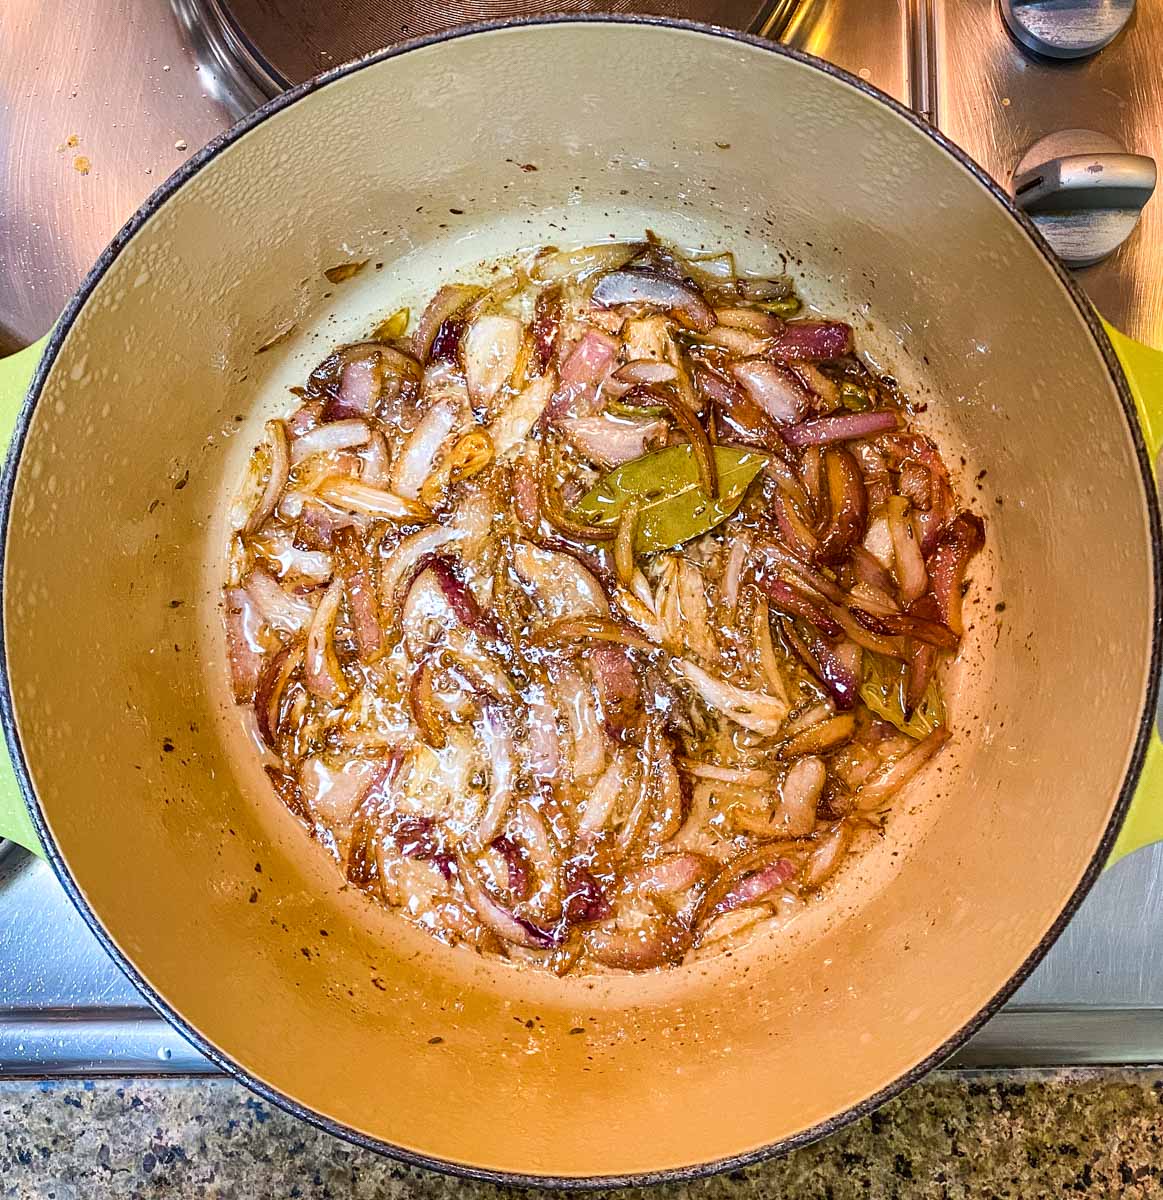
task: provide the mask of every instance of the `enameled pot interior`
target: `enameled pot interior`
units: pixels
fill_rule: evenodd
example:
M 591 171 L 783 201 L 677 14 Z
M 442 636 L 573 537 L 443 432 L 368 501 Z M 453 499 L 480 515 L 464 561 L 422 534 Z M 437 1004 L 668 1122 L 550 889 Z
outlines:
M 878 1093 L 956 1034 L 1006 984 L 1048 931 L 1094 857 L 1131 757 L 1147 686 L 1153 590 L 1145 488 L 1117 391 L 1086 321 L 1042 252 L 976 177 L 904 117 L 851 83 L 766 48 L 689 29 L 593 22 L 508 28 L 456 38 L 361 67 L 272 112 L 192 174 L 123 245 L 71 324 L 30 423 L 11 505 L 4 587 L 6 651 L 21 744 L 49 831 L 82 897 L 136 972 L 202 1038 L 260 1082 L 320 1116 L 413 1154 L 490 1171 L 557 1176 L 619 1176 L 715 1162 L 797 1136 Z M 901 802 L 887 837 L 784 942 L 652 978 L 545 980 L 431 945 L 350 892 L 239 755 L 238 723 L 225 702 L 214 574 L 222 558 L 223 504 L 265 419 L 294 405 L 286 390 L 338 340 L 362 336 L 401 300 L 418 298 L 459 266 L 517 246 L 639 235 L 645 225 L 688 246 L 733 246 L 751 270 L 791 270 L 811 300 L 852 317 L 865 344 L 931 406 L 924 416 L 988 527 L 991 556 L 975 573 L 967 661 L 953 714 L 957 743 Z M 323 268 L 370 256 L 369 268 L 347 284 L 327 285 Z

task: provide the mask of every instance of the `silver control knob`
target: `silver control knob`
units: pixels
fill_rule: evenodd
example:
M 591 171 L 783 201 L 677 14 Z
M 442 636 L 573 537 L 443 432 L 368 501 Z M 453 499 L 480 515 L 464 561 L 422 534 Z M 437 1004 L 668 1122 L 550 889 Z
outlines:
M 1135 0 L 1000 0 L 1001 12 L 1007 26 L 1019 43 L 1034 53 L 1052 58 L 1067 59 L 1083 57 L 1096 53 L 1114 39 L 1128 21 L 1133 11 Z
M 1038 141 L 1027 151 L 1013 174 L 1012 191 L 1016 203 L 1027 213 L 1061 259 L 1072 267 L 1094 264 L 1114 252 L 1134 230 L 1142 209 L 1154 191 L 1157 174 L 1155 161 L 1150 157 L 1128 153 L 1113 139 L 1091 130 L 1061 130 Z

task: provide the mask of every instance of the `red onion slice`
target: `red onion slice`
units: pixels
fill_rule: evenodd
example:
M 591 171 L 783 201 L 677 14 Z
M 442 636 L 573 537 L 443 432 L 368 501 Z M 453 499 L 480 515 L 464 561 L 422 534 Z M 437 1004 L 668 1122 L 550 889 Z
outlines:
M 462 852 L 456 854 L 457 875 L 468 901 L 484 925 L 503 940 L 530 949 L 549 949 L 556 945 L 559 939 L 556 934 L 517 914 L 490 894 L 475 867 Z
M 606 920 L 611 916 L 613 909 L 599 882 L 586 865 L 575 858 L 565 862 L 563 870 L 563 920 L 570 928 Z
M 608 273 L 600 278 L 592 293 L 593 303 L 603 309 L 629 304 L 641 304 L 669 311 L 686 326 L 697 331 L 709 331 L 716 323 L 715 314 L 696 287 L 647 270 L 630 268 Z
M 468 285 L 450 284 L 440 288 L 426 307 L 412 336 L 412 353 L 421 364 L 427 362 L 437 332 L 447 319 L 458 313 L 483 292 L 482 288 Z
M 912 524 L 908 517 L 908 500 L 894 495 L 887 504 L 887 516 L 894 554 L 894 567 L 902 601 L 907 605 L 921 597 L 928 588 L 928 578 L 922 552 Z
M 264 649 L 260 638 L 261 620 L 256 604 L 243 587 L 226 590 L 224 597 L 226 634 L 234 697 L 237 703 L 248 703 L 253 699 L 264 663 Z
M 307 628 L 315 611 L 314 605 L 306 597 L 285 591 L 265 570 L 256 568 L 247 579 L 245 587 L 249 597 L 265 624 L 276 630 L 292 635 L 297 635 Z
M 866 491 L 859 467 L 853 456 L 841 447 L 830 447 L 824 454 L 824 466 L 830 514 L 829 523 L 820 540 L 817 555 L 818 561 L 835 565 L 845 560 L 853 547 L 863 536 L 866 528 L 868 508 Z
M 334 646 L 334 631 L 343 594 L 344 580 L 337 577 L 328 587 L 316 610 L 308 632 L 305 659 L 305 682 L 311 692 L 323 699 L 336 704 L 341 703 L 346 696 L 347 686 Z
M 667 426 L 663 420 L 639 421 L 602 416 L 573 418 L 560 421 L 559 426 L 566 437 L 587 459 L 609 470 L 644 454 L 648 447 L 660 442 L 666 436 Z
M 290 460 L 293 467 L 312 455 L 338 451 L 366 445 L 371 437 L 371 430 L 363 419 L 349 419 L 322 424 L 296 438 L 290 445 Z
M 482 705 L 479 727 L 485 758 L 489 765 L 490 774 L 489 791 L 485 811 L 476 830 L 476 836 L 479 844 L 488 844 L 500 833 L 513 800 L 516 775 L 516 751 L 510 722 L 500 706 L 487 703 Z
M 588 329 L 574 346 L 561 366 L 560 381 L 563 387 L 571 387 L 575 385 L 600 383 L 608 373 L 616 359 L 618 348 L 617 340 L 595 329 Z
M 635 668 L 629 653 L 621 648 L 597 646 L 590 651 L 588 662 L 593 673 L 600 711 L 606 731 L 617 741 L 624 742 L 630 740 L 641 721 L 643 713 L 643 701 Z
M 466 331 L 460 343 L 460 358 L 464 370 L 470 401 L 478 407 L 489 407 L 501 390 L 510 380 L 516 367 L 524 336 L 524 327 L 518 318 L 499 315 L 485 315 L 476 318 Z
M 630 928 L 609 927 L 604 925 L 585 931 L 586 949 L 592 958 L 606 966 L 629 971 L 644 971 L 680 962 L 690 943 L 689 933 L 681 922 L 669 916 L 659 916 L 649 924 Z
M 782 358 L 815 361 L 825 361 L 837 359 L 852 353 L 854 346 L 852 326 L 841 322 L 818 320 L 797 320 L 787 322 L 775 336 L 771 351 Z
M 261 496 L 243 526 L 242 532 L 249 535 L 258 531 L 274 512 L 288 479 L 290 467 L 290 454 L 285 426 L 279 421 L 269 421 L 266 427 L 270 458 L 268 475 Z
M 882 410 L 814 418 L 795 425 L 781 427 L 780 433 L 784 441 L 790 446 L 801 447 L 869 437 L 897 427 L 898 418 L 896 413 Z
M 968 512 L 961 512 L 937 539 L 937 545 L 928 559 L 928 569 L 940 618 L 959 638 L 963 633 L 962 603 L 963 587 L 969 560 L 984 546 L 984 524 L 980 517 Z
M 779 425 L 793 425 L 801 420 L 808 409 L 810 397 L 799 378 L 789 369 L 778 363 L 760 358 L 733 363 L 730 369 L 734 377 L 743 387 L 752 401 Z
M 382 390 L 383 368 L 379 355 L 375 353 L 348 361 L 342 369 L 338 391 L 334 400 L 327 405 L 324 415 L 328 421 L 351 417 L 368 417 L 372 415 Z
M 843 632 L 842 626 L 831 616 L 823 605 L 818 603 L 782 579 L 765 578 L 761 584 L 769 599 L 771 606 L 781 613 L 802 618 L 808 621 L 829 638 L 836 639 L 842 636 Z

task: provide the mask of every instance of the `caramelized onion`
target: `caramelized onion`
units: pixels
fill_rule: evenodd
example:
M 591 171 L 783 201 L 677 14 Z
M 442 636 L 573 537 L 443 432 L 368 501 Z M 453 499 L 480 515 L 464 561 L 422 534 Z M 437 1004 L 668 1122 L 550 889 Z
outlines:
M 776 734 L 787 714 L 787 706 L 783 701 L 762 692 L 748 691 L 713 676 L 689 659 L 676 660 L 676 667 L 694 688 L 707 706 L 717 711 L 735 723 L 756 733 L 771 735 Z
M 791 759 L 803 755 L 816 755 L 831 750 L 852 738 L 856 729 L 856 719 L 853 713 L 842 713 L 798 731 L 778 748 L 778 756 L 782 759 Z
M 376 517 L 380 517 L 402 523 L 422 522 L 431 518 L 431 513 L 425 506 L 414 500 L 346 477 L 332 476 L 317 489 L 318 498 L 344 511 Z
M 840 637 L 843 632 L 841 625 L 832 617 L 822 605 L 818 604 L 805 594 L 781 579 L 766 578 L 762 582 L 762 586 L 772 606 L 782 613 L 803 618 L 815 626 L 825 635 L 834 639 Z
M 609 617 L 589 616 L 563 617 L 532 634 L 530 640 L 535 645 L 566 645 L 581 641 L 595 641 L 619 644 L 636 650 L 649 651 L 656 649 L 654 645 Z
M 940 618 L 958 637 L 963 633 L 962 606 L 963 587 L 967 568 L 970 560 L 984 545 L 984 522 L 974 514 L 962 511 L 939 537 L 928 562 L 928 568 Z
M 907 605 L 924 594 L 928 587 L 928 579 L 924 561 L 912 524 L 908 519 L 908 501 L 902 497 L 894 496 L 888 501 L 887 516 L 893 547 L 895 571 L 902 601 Z
M 851 548 L 863 537 L 867 521 L 867 499 L 863 480 L 858 464 L 851 454 L 841 447 L 830 447 L 824 454 L 824 471 L 826 479 L 830 516 L 828 525 L 820 539 L 817 554 L 819 561 L 831 564 L 839 563 L 847 557 Z

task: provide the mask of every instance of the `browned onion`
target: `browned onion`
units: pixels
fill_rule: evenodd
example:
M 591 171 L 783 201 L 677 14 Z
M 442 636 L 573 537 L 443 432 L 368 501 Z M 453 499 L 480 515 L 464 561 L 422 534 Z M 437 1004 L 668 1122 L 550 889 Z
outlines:
M 984 543 L 984 524 L 980 517 L 968 512 L 961 512 L 939 537 L 927 564 L 940 618 L 958 637 L 963 634 L 962 606 L 963 584 L 970 559 L 980 550 Z
M 862 476 L 858 464 L 851 454 L 841 447 L 829 447 L 824 456 L 824 465 L 830 512 L 829 523 L 818 543 L 817 557 L 823 563 L 836 564 L 846 559 L 853 545 L 863 537 L 867 523 L 867 499 Z
M 594 641 L 615 643 L 640 651 L 654 651 L 657 647 L 614 619 L 592 616 L 563 618 L 534 632 L 529 639 L 533 645 L 567 645 L 580 641 Z
M 555 932 L 520 916 L 491 895 L 476 869 L 465 854 L 458 852 L 456 856 L 456 872 L 467 899 L 481 921 L 494 933 L 505 941 L 531 949 L 548 949 L 557 944 L 559 940 Z
M 703 897 L 698 912 L 698 923 L 704 926 L 715 918 L 738 908 L 764 902 L 782 890 L 796 874 L 795 865 L 783 855 L 784 846 L 776 844 L 766 846 L 742 855 L 728 863 Z
M 856 791 L 855 800 L 858 807 L 867 810 L 872 809 L 889 799 L 949 740 L 950 734 L 946 727 L 938 726 L 931 733 L 902 755 L 886 763 L 869 777 Z
M 894 496 L 888 501 L 887 516 L 893 546 L 895 570 L 901 598 L 906 605 L 920 598 L 928 588 L 928 578 L 922 553 L 912 525 L 908 518 L 908 501 L 902 497 Z

